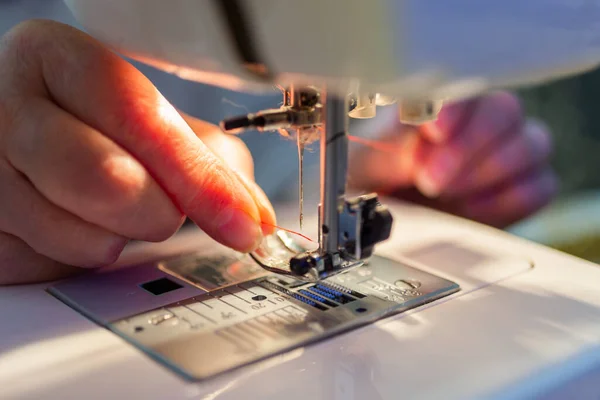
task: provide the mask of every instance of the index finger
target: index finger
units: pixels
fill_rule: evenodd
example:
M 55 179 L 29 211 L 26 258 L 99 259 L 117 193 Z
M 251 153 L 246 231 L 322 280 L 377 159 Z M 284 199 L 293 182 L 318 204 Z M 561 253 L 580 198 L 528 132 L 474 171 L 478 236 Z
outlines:
M 236 174 L 200 140 L 176 110 L 142 74 L 131 65 L 87 35 L 71 27 L 50 21 L 27 22 L 12 33 L 19 36 L 15 68 L 21 68 L 18 75 L 23 77 L 20 92 L 48 96 L 60 106 L 88 125 L 102 132 L 140 161 L 178 207 L 214 239 L 237 250 L 250 251 L 258 245 L 262 236 L 259 211 L 255 200 Z

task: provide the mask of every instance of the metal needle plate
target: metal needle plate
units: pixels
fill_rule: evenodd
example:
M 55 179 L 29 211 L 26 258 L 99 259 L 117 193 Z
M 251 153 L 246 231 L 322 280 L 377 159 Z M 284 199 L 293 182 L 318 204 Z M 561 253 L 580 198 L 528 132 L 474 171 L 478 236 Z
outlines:
M 290 277 L 268 273 L 256 265 L 250 257 L 230 254 L 211 256 L 196 254 L 172 259 L 158 265 L 149 265 L 104 274 L 101 279 L 93 276 L 80 277 L 51 287 L 51 293 L 78 311 L 122 337 L 154 359 L 190 380 L 203 380 L 333 336 L 397 313 L 423 305 L 460 290 L 457 284 L 385 258 L 374 257 L 364 265 L 320 282 L 302 282 Z

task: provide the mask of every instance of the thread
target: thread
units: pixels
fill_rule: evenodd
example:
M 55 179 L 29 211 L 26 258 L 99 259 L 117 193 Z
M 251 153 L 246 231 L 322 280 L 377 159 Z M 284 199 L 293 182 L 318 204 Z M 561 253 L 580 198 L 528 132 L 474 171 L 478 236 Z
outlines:
M 348 140 L 355 143 L 364 145 L 372 148 L 376 150 L 385 152 L 394 153 L 398 152 L 398 146 L 393 144 L 389 144 L 382 141 L 373 140 L 351 135 L 348 135 Z
M 348 135 L 349 141 L 367 146 L 379 151 L 388 152 L 397 152 L 398 150 L 397 146 L 392 144 L 385 143 L 385 142 L 368 139 L 356 136 Z M 262 222 L 264 225 L 287 232 L 288 233 L 301 237 L 313 243 L 317 243 L 307 236 L 299 232 L 281 227 L 273 224 Z M 283 136 L 290 137 L 286 130 L 278 129 L 279 133 Z
M 299 232 L 288 229 L 272 224 L 266 223 L 267 222 L 262 222 L 262 224 L 270 227 L 284 231 L 288 233 L 296 235 L 301 237 L 313 243 L 317 243 L 316 242 L 307 236 Z

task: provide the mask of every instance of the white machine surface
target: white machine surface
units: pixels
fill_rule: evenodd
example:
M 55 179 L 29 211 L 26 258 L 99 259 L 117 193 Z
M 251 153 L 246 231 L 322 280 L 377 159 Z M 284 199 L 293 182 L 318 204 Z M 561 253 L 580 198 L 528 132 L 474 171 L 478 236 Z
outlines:
M 188 79 L 212 83 L 234 89 L 255 90 L 270 89 L 273 82 L 281 85 L 302 83 L 312 85 L 326 81 L 331 88 L 344 90 L 344 81 L 357 80 L 364 92 L 379 92 L 391 96 L 429 96 L 435 98 L 447 98 L 467 96 L 490 88 L 529 84 L 590 69 L 600 64 L 600 1 L 536 0 L 512 0 L 489 2 L 474 0 L 301 0 L 245 0 L 239 1 L 189 0 L 102 0 L 65 0 L 83 26 L 93 35 L 121 51 Z M 222 18 L 228 12 L 241 16 L 244 24 Z M 254 72 L 265 69 L 269 72 L 267 79 Z M 250 55 L 238 50 L 248 45 Z
M 378 247 L 376 253 L 392 261 L 394 273 L 407 273 L 407 278 L 388 281 L 376 276 L 386 263 L 375 257 L 369 264 L 329 278 L 338 283 L 319 289 L 274 288 L 259 275 L 254 283 L 225 281 L 226 288 L 191 285 L 189 275 L 172 273 L 179 257 L 193 252 L 195 262 L 223 250 L 197 231 L 184 232 L 162 244 L 130 246 L 119 262 L 132 268 L 111 267 L 94 275 L 62 283 L 0 288 L 0 398 L 36 398 L 279 399 L 463 399 L 467 398 L 546 399 L 564 398 L 597 399 L 600 395 L 600 276 L 598 266 L 490 228 L 433 211 L 385 199 L 395 220 L 391 238 Z M 282 85 L 327 84 L 327 95 L 344 97 L 349 84 L 358 81 L 361 93 L 434 100 L 465 96 L 498 86 L 537 81 L 595 65 L 600 58 L 600 1 L 577 3 L 565 0 L 484 2 L 475 0 L 373 1 L 267 1 L 221 2 L 229 7 L 244 4 L 253 43 L 246 42 L 219 10 L 220 1 L 104 0 L 66 0 L 90 33 L 121 50 L 185 77 L 245 89 Z M 348 110 L 340 106 L 325 123 L 327 133 Z M 280 225 L 286 226 L 296 212 L 279 213 Z M 342 150 L 326 148 L 330 155 L 345 159 Z M 324 226 L 321 220 L 306 221 L 308 227 Z M 329 183 L 346 183 L 327 173 Z M 168 287 L 148 288 L 160 282 Z M 339 165 L 325 162 L 328 169 Z
M 493 398 L 560 398 L 597 399 L 600 392 L 600 298 L 598 286 L 600 270 L 597 266 L 492 229 L 411 205 L 393 204 L 393 212 L 398 218 L 392 240 L 381 246 L 379 253 L 460 284 L 461 291 L 435 302 L 315 344 L 284 353 L 259 363 L 200 382 L 188 381 L 111 332 L 95 324 L 46 292 L 47 285 L 1 288 L 0 293 L 0 316 L 4 322 L 0 326 L 0 385 L 3 398 L 134 398 L 205 399 L 286 398 L 290 399 Z M 127 264 L 146 258 L 164 258 L 169 254 L 206 249 L 207 240 L 198 232 L 187 232 L 161 245 L 131 249 L 120 262 Z M 197 363 L 210 363 L 215 360 L 199 357 Z

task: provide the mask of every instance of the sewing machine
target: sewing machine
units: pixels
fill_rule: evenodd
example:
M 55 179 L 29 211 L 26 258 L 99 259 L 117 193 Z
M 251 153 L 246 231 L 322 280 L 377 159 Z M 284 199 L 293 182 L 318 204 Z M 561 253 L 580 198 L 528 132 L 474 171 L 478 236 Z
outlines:
M 312 0 L 267 2 L 263 0 L 228 1 L 66 0 L 81 23 L 94 36 L 124 53 L 186 78 L 239 90 L 263 90 L 279 84 L 283 93 L 283 106 L 222 122 L 223 130 L 235 133 L 244 129 L 283 130 L 302 143 L 309 140 L 321 141 L 321 206 L 307 217 L 305 225 L 319 235 L 317 248 L 278 231 L 249 256 L 220 247 L 197 230 L 186 230 L 165 243 L 132 245 L 117 265 L 96 273 L 52 284 L 0 288 L 1 343 L 0 376 L 1 394 L 10 398 L 281 398 L 299 399 L 314 398 L 598 398 L 600 384 L 600 267 L 484 226 L 424 208 L 371 195 L 352 197 L 345 194 L 348 118 L 374 117 L 378 106 L 399 107 L 403 122 L 418 124 L 434 119 L 442 103 L 501 87 L 532 83 L 591 68 L 598 60 L 600 1 L 577 6 L 558 1 L 494 2 Z M 295 206 L 279 217 L 282 226 L 297 215 Z

